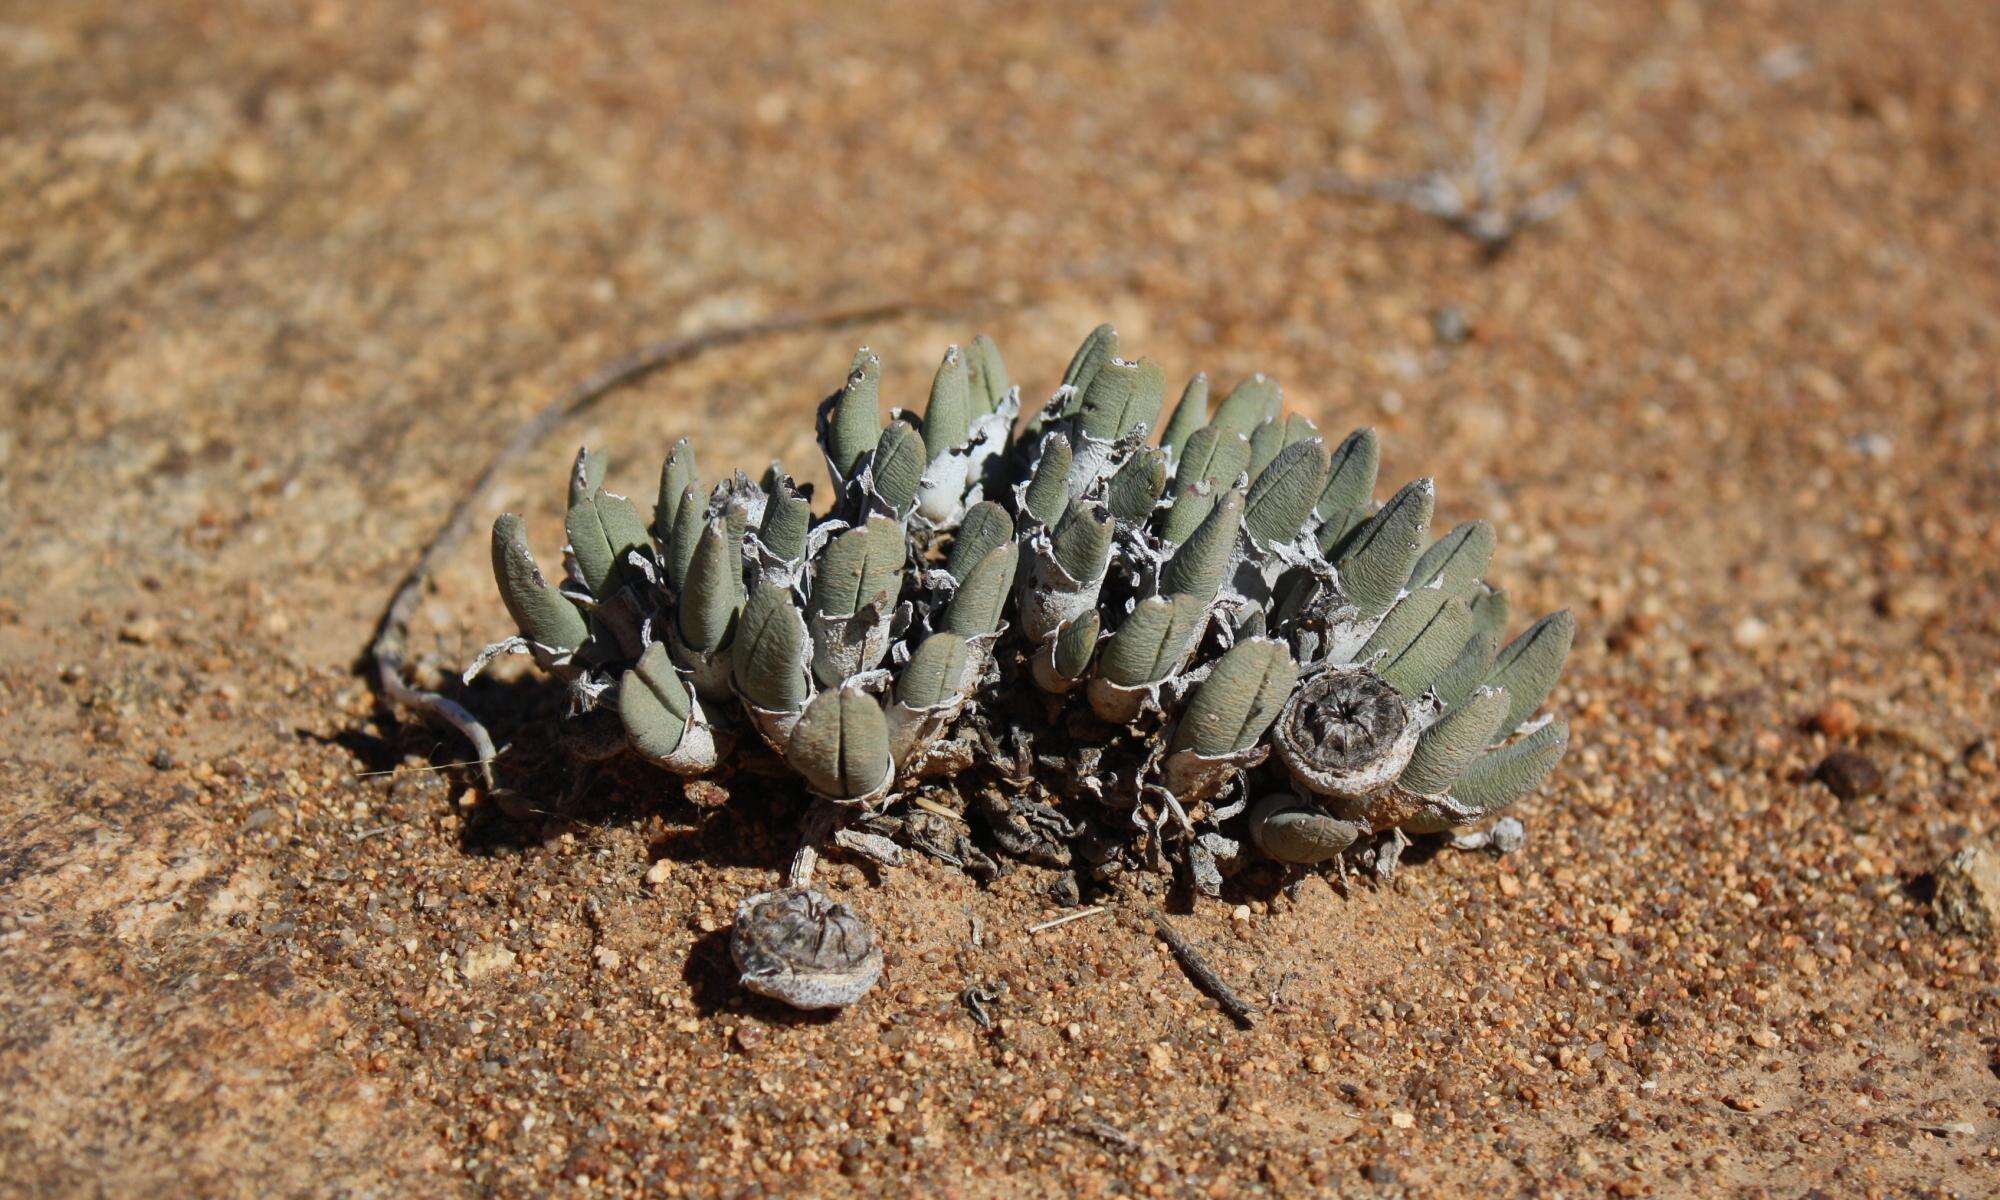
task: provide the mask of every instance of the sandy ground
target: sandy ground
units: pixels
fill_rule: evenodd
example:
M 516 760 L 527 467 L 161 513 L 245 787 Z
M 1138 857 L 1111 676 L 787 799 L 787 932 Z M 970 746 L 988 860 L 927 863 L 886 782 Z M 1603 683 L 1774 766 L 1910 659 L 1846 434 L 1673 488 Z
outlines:
M 1361 9 L 1255 0 L 1219 5 L 113 4 L 0 4 L 0 573 L 0 1193 L 26 1195 L 847 1194 L 899 1182 L 936 1195 L 1544 1194 L 1989 1195 L 2000 1186 L 2000 977 L 1991 950 L 1938 932 L 1926 904 L 1929 867 L 1997 824 L 2000 627 L 2000 7 L 1949 2 L 1563 5 L 1539 169 L 1585 185 L 1571 208 L 1494 261 L 1429 219 L 1319 187 L 1331 169 L 1378 179 L 1419 167 L 1423 146 Z M 791 843 L 782 797 L 706 812 L 656 775 L 516 768 L 533 814 L 511 816 L 445 764 L 465 753 L 449 732 L 397 723 L 376 705 L 356 665 L 387 592 L 487 456 L 545 398 L 631 345 L 766 314 L 887 302 L 943 303 L 948 312 L 765 340 L 712 355 L 615 397 L 538 450 L 496 496 L 555 544 L 562 466 L 577 440 L 615 448 L 614 481 L 643 495 L 671 438 L 696 432 L 708 468 L 812 461 L 809 409 L 866 340 L 912 402 L 943 344 L 991 331 L 1032 393 L 1046 393 L 1078 336 L 1103 317 L 1174 373 L 1270 371 L 1325 429 L 1378 428 L 1388 484 L 1434 473 L 1443 520 L 1493 516 L 1517 611 L 1575 606 L 1583 629 L 1562 690 L 1576 749 L 1524 811 L 1531 840 L 1511 858 L 1442 853 L 1387 887 L 1199 907 L 1179 924 L 1268 1013 L 1240 1032 L 1122 915 L 1025 934 L 1056 911 L 1032 869 L 983 889 L 936 864 L 823 878 L 874 919 L 892 949 L 884 985 L 837 1019 L 797 1019 L 735 991 L 721 934 L 737 897 L 768 884 Z M 1521 6 L 1417 5 L 1410 24 L 1449 110 L 1513 95 Z M 457 555 L 417 619 L 417 648 L 447 666 L 508 630 L 476 541 Z M 537 697 L 506 672 L 468 693 L 514 735 Z M 1814 773 L 1838 749 L 1865 756 L 1880 784 L 1843 802 Z M 984 1029 L 959 997 L 971 985 L 998 994 Z M 1463 342 L 1437 336 L 1446 307 L 1470 325 Z

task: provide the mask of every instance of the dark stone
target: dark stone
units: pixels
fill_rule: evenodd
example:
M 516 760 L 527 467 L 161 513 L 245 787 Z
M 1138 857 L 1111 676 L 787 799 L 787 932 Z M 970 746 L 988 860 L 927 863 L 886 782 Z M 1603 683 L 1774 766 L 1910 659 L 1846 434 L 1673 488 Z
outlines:
M 1881 773 L 1872 760 L 1863 755 L 1849 751 L 1831 753 L 1819 763 L 1811 777 L 1824 784 L 1841 800 L 1850 801 L 1879 794 L 1883 782 Z

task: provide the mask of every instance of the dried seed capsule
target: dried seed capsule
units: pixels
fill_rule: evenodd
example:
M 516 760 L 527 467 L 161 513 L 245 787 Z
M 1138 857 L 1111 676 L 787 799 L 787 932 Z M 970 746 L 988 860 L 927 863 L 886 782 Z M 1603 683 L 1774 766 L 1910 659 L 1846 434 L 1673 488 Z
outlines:
M 808 888 L 792 888 L 749 896 L 739 904 L 730 942 L 732 956 L 741 974 L 741 984 L 753 992 L 804 1010 L 844 1007 L 860 999 L 879 980 L 884 958 L 868 925 L 850 908 Z
M 1350 668 L 1328 670 L 1310 679 L 1292 695 L 1271 734 L 1278 752 L 1299 786 L 1318 794 L 1342 800 L 1361 800 L 1385 788 L 1399 776 L 1414 752 L 1419 732 L 1404 697 L 1372 671 Z

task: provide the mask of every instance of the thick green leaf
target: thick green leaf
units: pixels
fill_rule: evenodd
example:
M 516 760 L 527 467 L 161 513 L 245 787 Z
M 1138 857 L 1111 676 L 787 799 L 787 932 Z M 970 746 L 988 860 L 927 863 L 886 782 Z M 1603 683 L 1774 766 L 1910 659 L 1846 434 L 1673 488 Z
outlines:
M 1118 355 L 1118 339 L 1114 328 L 1108 323 L 1098 326 L 1089 333 L 1071 359 L 1062 378 L 1062 384 L 1076 389 L 1079 394 L 1088 388 L 1101 366 Z
M 1173 503 L 1161 517 L 1160 531 L 1162 539 L 1172 546 L 1185 541 L 1208 516 L 1218 496 L 1236 485 L 1249 461 L 1249 446 L 1247 438 L 1206 426 L 1191 436 L 1184 447 L 1170 487 Z
M 822 692 L 807 706 L 789 738 L 787 760 L 815 793 L 836 800 L 854 800 L 869 795 L 882 785 L 891 771 L 889 737 L 886 718 L 879 703 L 863 689 L 846 687 Z
M 644 525 L 630 501 L 599 488 L 594 494 L 572 507 L 566 516 L 565 528 L 584 583 L 594 595 L 602 598 L 622 583 L 629 573 L 627 555 L 634 549 L 651 549 L 651 542 Z
M 805 703 L 810 687 L 810 651 L 808 630 L 788 588 L 763 584 L 752 590 L 740 618 L 730 659 L 736 690 L 753 705 L 770 711 L 797 712 Z
M 683 496 L 690 488 L 699 489 L 699 476 L 694 452 L 689 439 L 684 437 L 676 441 L 662 467 L 652 527 L 653 538 L 663 549 L 671 543 L 677 513 Z
M 1297 666 L 1282 643 L 1258 638 L 1239 642 L 1214 663 L 1209 675 L 1195 689 L 1175 731 L 1173 749 L 1190 749 L 1211 758 L 1245 751 L 1256 743 L 1276 718 L 1298 682 Z
M 1268 546 L 1291 541 L 1299 536 L 1320 492 L 1325 468 L 1325 454 L 1316 438 L 1292 443 L 1280 451 L 1265 470 L 1252 482 L 1244 512 L 1244 525 L 1261 546 Z
M 697 545 L 680 598 L 678 613 L 679 631 L 688 648 L 700 653 L 713 653 L 729 645 L 744 601 L 741 546 L 732 543 L 726 519 L 718 518 L 709 523 Z
M 1322 531 L 1323 548 L 1360 521 L 1372 497 L 1379 466 L 1379 440 L 1371 428 L 1353 430 L 1332 453 L 1326 484 L 1315 507 L 1316 513 L 1329 529 L 1339 525 L 1338 531 L 1332 534 Z
M 919 644 L 896 678 L 896 701 L 909 708 L 922 709 L 938 707 L 954 699 L 968 668 L 970 646 L 965 636 L 954 632 L 945 631 L 932 634 Z
M 1565 722 L 1557 720 L 1515 743 L 1490 751 L 1473 761 L 1453 784 L 1450 794 L 1456 801 L 1483 814 L 1499 811 L 1531 792 L 1542 783 L 1560 760 L 1567 746 L 1568 728 Z
M 666 548 L 666 570 L 668 578 L 677 589 L 684 585 L 689 565 L 706 524 L 707 505 L 695 487 L 691 485 L 683 490 L 681 502 L 675 508 L 674 523 Z
M 1464 647 L 1472 621 L 1470 609 L 1461 598 L 1444 595 L 1433 588 L 1405 596 L 1384 620 L 1384 628 L 1405 611 L 1424 618 L 1420 627 L 1406 637 L 1400 632 L 1388 642 L 1389 656 L 1377 669 L 1382 677 L 1406 697 L 1419 697 L 1450 664 Z
M 1425 795 L 1442 795 L 1474 759 L 1492 743 L 1509 704 L 1504 689 L 1480 689 L 1422 733 L 1411 759 L 1398 781 L 1406 790 Z
M 1471 601 L 1476 631 L 1490 633 L 1495 647 L 1501 644 L 1511 620 L 1511 602 L 1505 590 L 1483 585 L 1476 589 Z
M 1281 419 L 1268 420 L 1256 426 L 1250 437 L 1252 450 L 1249 471 L 1253 479 L 1262 472 L 1284 448 L 1302 441 L 1319 439 L 1319 434 L 1315 425 L 1303 415 L 1295 413 Z
M 1483 521 L 1474 521 L 1459 525 L 1428 548 L 1419 558 L 1413 569 L 1408 586 L 1414 590 L 1428 587 L 1436 580 L 1447 594 L 1469 599 L 1474 595 L 1491 560 L 1496 538 L 1491 525 Z
M 504 603 L 523 636 L 557 651 L 575 650 L 588 637 L 588 624 L 580 610 L 542 575 L 527 544 L 524 525 L 519 515 L 508 513 L 496 519 L 492 532 L 491 549 L 493 568 Z
M 759 532 L 759 539 L 768 551 L 784 561 L 796 563 L 804 557 L 812 514 L 809 501 L 798 491 L 788 475 L 775 478 L 769 490 L 765 510 Z
M 1109 441 L 1125 436 L 1141 424 L 1150 425 L 1157 417 L 1164 399 L 1164 374 L 1159 365 L 1148 357 L 1135 362 L 1113 359 L 1102 365 L 1093 378 L 1081 401 L 1079 424 L 1084 433 L 1100 440 Z
M 1018 543 L 1008 542 L 992 550 L 975 566 L 947 604 L 942 619 L 942 628 L 970 637 L 991 633 L 997 629 L 1008 600 L 1018 560 Z
M 1233 489 L 1222 497 L 1192 534 L 1173 554 L 1162 570 L 1161 589 L 1164 594 L 1189 596 L 1204 606 L 1214 599 L 1226 574 L 1233 555 L 1245 508 L 1243 493 Z
M 1165 488 L 1167 475 L 1166 453 L 1158 448 L 1146 447 L 1134 454 L 1113 475 L 1108 486 L 1108 505 L 1113 516 L 1128 523 L 1143 522 L 1150 517 Z
M 1205 374 L 1198 373 L 1187 384 L 1161 435 L 1160 446 L 1168 452 L 1170 460 L 1177 460 L 1181 449 L 1195 433 L 1208 422 L 1209 381 Z
M 693 711 L 692 698 L 670 660 L 663 642 L 650 644 L 633 668 L 622 673 L 617 693 L 618 712 L 630 743 L 643 755 L 654 760 L 669 758 L 681 745 Z
M 1476 628 L 1450 664 L 1433 680 L 1432 685 L 1442 703 L 1448 708 L 1459 704 L 1477 688 L 1490 672 L 1498 645 L 1498 638 L 1489 631 Z M 1478 616 L 1475 610 L 1473 618 L 1476 626 Z
M 573 461 L 569 481 L 568 506 L 573 507 L 585 501 L 603 487 L 608 471 L 608 455 L 601 451 L 592 451 L 585 447 L 580 447 Z
M 972 568 L 994 548 L 1012 540 L 1015 532 L 1012 519 L 1000 505 L 991 501 L 981 501 L 967 509 L 953 538 L 946 560 L 946 570 L 962 583 Z
M 1064 435 L 1057 433 L 1048 436 L 1043 444 L 1040 460 L 1026 490 L 1024 508 L 1033 518 L 1045 525 L 1052 525 L 1060 518 L 1068 503 L 1067 480 L 1073 458 L 1072 445 Z
M 1510 697 L 1510 707 L 1501 731 L 1503 735 L 1511 733 L 1542 706 L 1558 679 L 1573 642 L 1576 621 L 1567 609 L 1544 617 L 1501 650 L 1486 681 L 1490 685 L 1506 688 Z
M 974 418 L 996 411 L 1012 385 L 998 346 L 989 335 L 981 334 L 974 339 L 967 357 L 968 372 L 973 414 Z
M 837 400 L 826 430 L 826 454 L 842 478 L 852 478 L 862 457 L 875 448 L 880 436 L 882 422 L 879 405 L 880 360 L 864 346 L 857 352 L 847 380 Z
M 1206 602 L 1190 595 L 1148 597 L 1144 599 L 1105 644 L 1099 668 L 1100 676 L 1115 685 L 1131 688 L 1163 681 L 1180 666 L 1198 635 L 1206 615 Z
M 1206 483 L 1215 493 L 1233 486 L 1245 475 L 1250 457 L 1250 445 L 1242 436 L 1210 426 L 1196 431 L 1185 443 L 1174 473 L 1171 491 L 1178 498 L 1199 483 Z
M 881 432 L 872 465 L 873 489 L 884 504 L 899 515 L 907 514 L 919 488 L 926 463 L 926 451 L 923 438 L 912 426 L 900 421 L 891 421 Z
M 948 347 L 934 377 L 922 427 L 922 441 L 927 451 L 927 459 L 934 460 L 949 450 L 966 444 L 969 437 L 969 424 L 973 415 L 970 377 L 964 357 L 956 345 Z
M 1385 613 L 1401 590 L 1418 555 L 1429 526 L 1435 498 L 1433 482 L 1425 477 L 1403 487 L 1384 507 L 1357 528 L 1342 545 L 1335 561 L 1344 593 L 1365 617 Z
M 1210 427 L 1248 437 L 1258 425 L 1267 420 L 1274 420 L 1280 415 L 1282 407 L 1282 392 L 1277 382 L 1261 374 L 1255 374 L 1239 383 L 1218 406 L 1210 423 Z
M 1087 611 L 1062 629 L 1057 637 L 1053 652 L 1053 663 L 1056 673 L 1066 679 L 1075 679 L 1083 675 L 1095 651 L 1101 630 L 1101 618 L 1099 612 L 1094 609 Z
M 1080 499 L 1075 501 L 1052 534 L 1052 553 L 1057 563 L 1071 579 L 1082 583 L 1099 581 L 1108 565 L 1112 546 L 1114 526 L 1109 514 L 1100 503 Z
M 873 600 L 891 604 L 900 590 L 900 576 L 907 556 L 901 527 L 890 519 L 877 517 L 860 527 L 845 531 L 831 540 L 822 552 L 811 592 L 811 611 L 822 616 L 839 617 L 852 616 Z

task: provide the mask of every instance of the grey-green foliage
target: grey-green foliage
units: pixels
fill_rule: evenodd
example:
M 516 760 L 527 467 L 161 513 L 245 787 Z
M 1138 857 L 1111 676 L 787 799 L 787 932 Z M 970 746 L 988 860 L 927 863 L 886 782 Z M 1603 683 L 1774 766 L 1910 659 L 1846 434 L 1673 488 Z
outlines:
M 1212 405 L 1207 376 L 1195 375 L 1166 414 L 1167 376 L 1154 359 L 1125 355 L 1107 325 L 1090 333 L 1041 411 L 1013 438 L 1021 398 L 996 345 L 983 335 L 943 354 L 921 406 L 884 407 L 882 362 L 865 348 L 819 411 L 818 434 L 834 484 L 823 512 L 777 463 L 754 485 L 740 472 L 705 490 L 688 441 L 673 444 L 649 515 L 606 489 L 607 456 L 586 450 L 570 465 L 566 578 L 552 583 L 538 571 L 519 517 L 496 521 L 492 551 L 503 600 L 539 663 L 569 682 L 575 709 L 617 704 L 634 750 L 673 771 L 699 770 L 748 723 L 824 798 L 880 806 L 999 727 L 978 722 L 1027 721 L 1037 761 L 1070 751 L 1090 727 L 1170 740 L 1152 753 L 1109 755 L 1091 793 L 1130 806 L 1165 788 L 1197 827 L 1158 826 L 1170 847 L 1212 831 L 1241 841 L 1244 828 L 1201 826 L 1231 772 L 1254 771 L 1254 787 L 1290 786 L 1248 840 L 1287 846 L 1285 862 L 1315 863 L 1402 818 L 1380 796 L 1417 796 L 1413 830 L 1449 827 L 1513 801 L 1541 782 L 1567 742 L 1563 725 L 1538 719 L 1575 636 L 1568 612 L 1545 618 L 1510 640 L 1507 596 L 1483 581 L 1497 542 L 1490 524 L 1469 520 L 1432 542 L 1433 486 L 1420 478 L 1374 506 L 1382 450 L 1372 430 L 1352 431 L 1331 450 L 1312 420 L 1283 413 L 1279 383 L 1253 374 Z M 1400 747 L 1359 797 L 1336 793 L 1351 773 L 1299 771 L 1283 714 L 1313 679 L 1359 680 Z
M 693 710 L 693 697 L 670 661 L 664 643 L 652 643 L 633 667 L 623 673 L 617 693 L 618 713 L 631 742 L 641 755 L 656 761 L 672 758 L 684 741 Z
M 878 701 L 861 688 L 844 686 L 823 692 L 807 705 L 788 741 L 787 760 L 814 792 L 834 800 L 858 800 L 886 788 L 891 768 L 889 736 L 885 715 Z
M 742 611 L 732 656 L 733 681 L 739 695 L 758 708 L 778 712 L 796 712 L 803 706 L 810 692 L 809 637 L 805 623 L 787 588 L 765 584 L 753 589 Z
M 1298 682 L 1297 665 L 1282 643 L 1256 639 L 1237 644 L 1216 661 L 1208 676 L 1195 689 L 1175 731 L 1173 749 L 1190 749 L 1209 757 L 1242 753 L 1263 737 Z
M 525 638 L 556 651 L 572 651 L 581 645 L 590 632 L 582 612 L 556 587 L 547 583 L 530 551 L 521 517 L 506 513 L 496 520 L 492 537 L 492 563 L 504 603 Z

